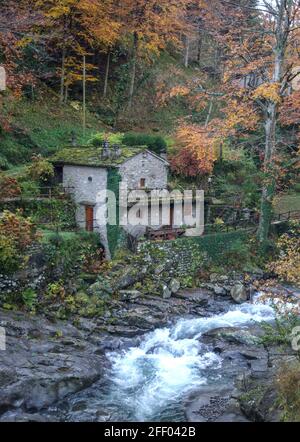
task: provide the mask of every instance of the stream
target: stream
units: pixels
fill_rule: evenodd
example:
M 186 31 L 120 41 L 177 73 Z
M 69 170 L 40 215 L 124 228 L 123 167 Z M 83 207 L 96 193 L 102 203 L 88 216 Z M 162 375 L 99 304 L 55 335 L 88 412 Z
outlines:
M 221 355 L 213 352 L 212 346 L 204 342 L 202 338 L 203 334 L 221 327 L 237 327 L 243 330 L 255 322 L 270 321 L 274 318 L 274 309 L 267 303 L 262 303 L 258 294 L 252 302 L 236 305 L 229 304 L 226 312 L 209 317 L 199 317 L 188 319 L 180 319 L 172 326 L 158 329 L 143 336 L 138 345 L 123 350 L 106 353 L 110 363 L 103 380 L 69 399 L 67 405 L 63 403 L 60 412 L 64 411 L 66 420 L 87 420 L 97 411 L 102 410 L 106 420 L 119 421 L 184 421 L 183 403 L 188 394 L 204 386 L 224 384 L 226 374 L 222 371 L 223 361 Z

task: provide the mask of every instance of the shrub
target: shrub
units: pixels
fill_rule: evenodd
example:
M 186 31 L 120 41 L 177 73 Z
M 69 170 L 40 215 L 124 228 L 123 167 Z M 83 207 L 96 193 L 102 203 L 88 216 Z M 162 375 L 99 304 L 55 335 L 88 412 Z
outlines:
M 121 144 L 122 142 L 123 134 L 119 133 L 114 134 L 110 133 L 106 133 L 102 132 L 104 133 L 98 133 L 93 136 L 89 141 L 88 144 L 90 144 L 96 147 L 102 147 L 104 140 L 108 140 L 110 144 Z
M 44 182 L 53 177 L 54 175 L 54 170 L 53 166 L 50 162 L 38 155 L 32 157 L 32 164 L 28 167 L 27 172 L 29 177 L 34 180 L 36 181 L 40 181 Z
M 292 312 L 281 313 L 277 313 L 274 323 L 262 323 L 261 325 L 264 332 L 263 336 L 261 338 L 261 343 L 265 345 L 273 345 L 287 347 L 291 346 L 292 335 L 294 328 L 300 326 L 300 319 L 296 311 L 290 311 Z M 274 305 L 275 310 L 277 305 Z
M 19 195 L 20 195 L 21 191 L 20 187 L 16 179 L 13 178 L 5 175 L 2 173 L 0 173 L 0 200 L 6 198 L 13 198 Z
M 37 303 L 37 295 L 32 288 L 27 288 L 22 294 L 22 300 L 25 306 L 31 311 L 35 311 L 35 307 Z
M 22 252 L 35 241 L 39 238 L 36 232 L 36 227 L 30 218 L 26 218 L 22 215 L 22 211 L 20 209 L 15 213 L 5 210 L 0 220 L 0 234 L 7 238 L 10 238 L 18 251 Z
M 279 404 L 283 410 L 282 420 L 286 421 L 295 422 L 300 422 L 300 362 L 295 362 L 289 365 L 285 364 L 278 373 L 277 382 L 276 382 L 279 395 Z
M 139 133 L 135 133 L 131 132 L 124 135 L 122 141 L 124 145 L 131 146 L 147 146 L 149 150 L 150 150 L 158 154 L 165 152 L 167 148 L 167 144 L 163 137 L 158 135 L 154 135 Z
M 277 274 L 281 280 L 300 285 L 300 226 L 299 222 L 292 222 L 289 231 L 280 236 L 277 242 L 278 254 L 278 258 L 273 262 L 269 265 L 269 269 Z
M 238 269 L 242 269 L 249 262 L 250 250 L 250 246 L 246 243 L 241 240 L 235 240 L 231 245 L 229 249 L 225 252 L 224 257 L 224 261 L 228 267 L 233 267 Z
M 63 234 L 54 234 L 48 238 L 48 242 L 44 246 L 44 251 L 46 258 L 49 263 L 49 269 L 50 277 L 55 280 L 67 281 L 71 277 L 79 273 L 83 270 L 92 273 L 98 273 L 102 259 L 102 251 L 97 234 L 81 233 L 76 236 L 77 241 L 72 238 L 65 238 Z
M 22 216 L 22 212 L 13 213 L 5 210 L 0 220 L 0 259 L 1 269 L 7 273 L 12 273 L 20 268 L 22 264 L 26 262 L 25 249 L 38 239 L 35 226 L 30 219 Z
M 0 264 L 1 272 L 8 274 L 15 272 L 18 268 L 20 264 L 20 257 L 14 244 L 12 239 L 0 234 Z

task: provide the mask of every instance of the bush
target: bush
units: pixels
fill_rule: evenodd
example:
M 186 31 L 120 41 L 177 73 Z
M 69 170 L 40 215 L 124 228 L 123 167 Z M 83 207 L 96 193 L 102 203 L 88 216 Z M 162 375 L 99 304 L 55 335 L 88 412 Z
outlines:
M 15 272 L 19 268 L 20 264 L 20 257 L 14 244 L 12 239 L 0 234 L 0 264 L 1 272 L 8 274 Z
M 229 249 L 225 252 L 224 257 L 224 262 L 227 267 L 233 267 L 237 269 L 243 269 L 247 263 L 249 263 L 250 250 L 250 246 L 246 243 L 241 240 L 235 240 L 231 245 Z
M 36 311 L 35 310 L 35 307 L 37 303 L 38 299 L 37 295 L 33 289 L 29 288 L 27 288 L 22 294 L 22 301 L 26 308 L 32 312 Z
M 30 218 L 26 218 L 22 215 L 22 211 L 19 210 L 15 213 L 5 210 L 0 220 L 0 234 L 7 238 L 10 238 L 18 251 L 22 252 L 35 241 L 39 238 L 36 232 L 36 227 Z
M 279 404 L 283 410 L 283 414 L 282 418 L 284 421 L 295 422 L 300 422 L 300 363 L 295 361 L 295 363 L 288 365 L 283 366 L 279 372 L 277 379 L 277 388 L 279 395 Z
M 27 171 L 28 175 L 32 180 L 40 182 L 45 182 L 54 176 L 54 170 L 53 166 L 50 162 L 38 155 L 32 157 L 32 164 L 28 167 Z
M 108 140 L 110 144 L 121 144 L 122 142 L 123 134 L 118 133 L 114 134 L 110 133 L 106 133 L 102 132 L 104 133 L 98 133 L 93 136 L 89 141 L 88 144 L 90 144 L 96 147 L 102 147 L 104 141 Z
M 20 268 L 22 264 L 26 262 L 25 249 L 38 239 L 35 226 L 29 218 L 22 217 L 22 211 L 17 211 L 17 213 L 13 213 L 5 210 L 0 220 L 0 259 L 1 269 L 7 273 L 12 273 Z
M 52 280 L 59 280 L 66 281 L 78 274 L 82 271 L 93 273 L 97 273 L 102 262 L 101 247 L 98 234 L 89 234 L 85 232 L 76 235 L 76 239 L 72 238 L 64 237 L 64 234 L 54 234 L 49 237 L 47 242 L 44 246 L 44 252 L 49 265 L 49 275 Z
M 128 146 L 147 146 L 149 150 L 150 150 L 158 154 L 165 152 L 167 148 L 167 144 L 163 137 L 158 135 L 154 135 L 139 133 L 128 133 L 123 136 L 122 143 Z
M 32 181 L 25 181 L 20 184 L 22 196 L 31 196 L 29 197 L 38 196 L 40 192 L 40 190 L 39 186 L 36 182 Z
M 5 175 L 2 173 L 0 173 L 0 200 L 6 198 L 13 198 L 20 195 L 21 191 L 20 187 L 16 179 L 13 178 Z
M 277 242 L 278 254 L 278 258 L 273 262 L 269 265 L 269 269 L 277 274 L 281 280 L 299 285 L 300 285 L 300 226 L 299 222 L 291 222 L 291 224 L 288 232 L 280 236 Z

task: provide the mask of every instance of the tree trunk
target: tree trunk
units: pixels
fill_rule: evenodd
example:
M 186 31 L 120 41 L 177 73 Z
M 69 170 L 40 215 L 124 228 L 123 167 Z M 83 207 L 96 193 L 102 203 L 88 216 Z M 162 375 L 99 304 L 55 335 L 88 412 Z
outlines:
M 65 88 L 64 98 L 64 102 L 66 105 L 68 101 L 69 91 L 69 85 L 66 85 Z
M 278 103 L 274 101 L 269 101 L 265 113 L 265 136 L 264 181 L 262 188 L 259 225 L 258 232 L 258 238 L 261 244 L 267 242 L 272 216 L 272 202 L 276 186 L 276 177 L 274 171 L 274 157 L 276 149 L 276 129 L 278 109 Z M 290 17 L 292 6 L 292 0 L 281 0 L 277 2 L 277 12 L 275 26 L 275 34 L 276 42 L 273 49 L 274 55 L 274 62 L 273 75 L 271 83 L 275 83 L 279 85 L 281 94 L 282 80 L 283 82 L 282 74 L 286 51 L 288 43 L 288 36 L 291 25 Z
M 185 46 L 184 61 L 184 65 L 187 69 L 189 65 L 189 57 L 190 43 L 189 38 L 187 35 L 185 38 Z
M 208 125 L 211 117 L 213 106 L 213 99 L 211 99 L 210 102 L 207 116 L 205 124 L 205 129 Z
M 275 180 L 273 168 L 273 158 L 276 146 L 276 131 L 277 105 L 274 103 L 269 103 L 267 111 L 268 115 L 265 122 L 265 148 L 264 169 L 265 179 L 262 188 L 260 211 L 260 216 L 258 234 L 259 241 L 262 243 L 266 242 L 269 232 L 272 215 L 272 201 L 275 189 Z
M 106 98 L 107 96 L 108 82 L 110 66 L 110 62 L 111 52 L 109 51 L 107 55 L 107 61 L 105 75 L 104 85 L 103 94 L 103 98 Z
M 197 62 L 199 66 L 200 64 L 201 59 L 202 45 L 202 31 L 200 27 L 199 29 L 198 45 L 197 48 Z
M 135 32 L 133 36 L 134 41 L 133 44 L 132 64 L 131 78 L 129 94 L 128 108 L 130 109 L 132 105 L 133 96 L 134 94 L 134 90 L 136 75 L 137 56 L 138 48 L 138 42 L 139 44 L 138 38 L 138 34 Z
M 66 48 L 64 44 L 62 51 L 62 59 L 61 70 L 61 74 L 60 93 L 60 102 L 62 105 L 64 101 L 65 83 L 65 66 L 66 52 Z

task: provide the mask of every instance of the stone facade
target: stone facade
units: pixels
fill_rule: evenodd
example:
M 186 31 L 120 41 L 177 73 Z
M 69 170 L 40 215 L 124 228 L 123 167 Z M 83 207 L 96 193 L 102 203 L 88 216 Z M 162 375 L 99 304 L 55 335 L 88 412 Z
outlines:
M 126 182 L 129 189 L 134 189 L 145 188 L 150 190 L 153 189 L 163 189 L 167 188 L 168 178 L 168 162 L 147 151 L 145 151 L 129 159 L 122 164 L 119 169 L 123 182 Z M 140 181 L 144 179 L 144 182 Z
M 63 169 L 63 186 L 68 188 L 77 206 L 76 215 L 76 219 L 78 226 L 84 229 L 86 228 L 86 206 L 90 206 L 94 208 L 94 219 L 100 220 L 96 223 L 94 221 L 94 230 L 99 232 L 102 243 L 106 250 L 107 254 L 109 254 L 106 225 L 104 221 L 106 213 L 106 209 L 99 201 L 99 192 L 105 190 L 107 187 L 107 169 L 98 167 L 65 165 Z
M 106 204 L 102 202 L 98 193 L 107 189 L 107 168 L 77 165 L 69 165 L 65 164 L 63 167 L 63 186 L 68 189 L 77 205 L 76 218 L 78 226 L 84 229 L 86 228 L 86 206 L 93 207 L 94 219 L 98 221 L 93 223 L 93 230 L 99 232 L 102 244 L 105 248 L 108 259 L 110 254 L 107 236 L 107 229 L 105 223 L 107 212 Z M 129 190 L 144 188 L 148 190 L 155 189 L 163 189 L 167 188 L 168 176 L 168 162 L 156 155 L 146 151 L 144 151 L 123 162 L 119 167 L 119 172 L 123 183 L 127 184 Z M 136 236 L 145 234 L 146 226 L 132 226 L 124 226 L 124 230 Z

